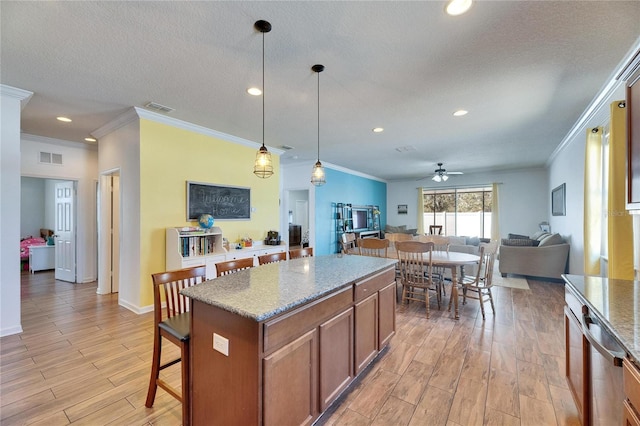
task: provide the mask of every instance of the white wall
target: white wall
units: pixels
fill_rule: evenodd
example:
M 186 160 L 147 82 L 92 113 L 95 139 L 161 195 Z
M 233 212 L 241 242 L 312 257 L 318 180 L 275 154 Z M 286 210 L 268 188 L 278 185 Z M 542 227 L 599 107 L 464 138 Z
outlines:
M 484 185 L 490 186 L 495 182 L 502 183 L 499 187 L 499 214 L 500 236 L 505 239 L 508 233 L 530 235 L 539 230 L 539 223 L 543 221 L 549 221 L 550 215 L 548 184 L 547 173 L 546 169 L 536 168 L 513 171 L 504 171 L 469 174 L 451 177 L 446 183 L 437 184 L 431 180 L 419 181 L 400 181 L 387 183 L 387 224 L 396 226 L 405 225 L 409 228 L 417 228 L 417 205 L 418 199 L 417 188 L 421 183 L 426 188 L 445 188 Z M 398 204 L 408 204 L 408 215 L 397 215 L 397 208 Z
M 21 321 L 20 290 L 20 255 L 19 251 L 20 231 L 20 204 L 16 201 L 20 199 L 20 126 L 21 110 L 34 93 L 4 85 L 0 85 L 0 197 L 1 201 L 0 206 L 0 336 L 14 334 L 22 332 Z
M 95 146 L 25 134 L 23 134 L 21 144 L 20 171 L 23 176 L 77 181 L 76 228 L 76 254 L 77 270 L 76 281 L 81 283 L 95 281 L 97 276 L 96 205 L 95 187 L 97 179 L 98 152 Z M 39 155 L 41 151 L 62 154 L 63 165 L 47 164 L 39 163 Z
M 21 177 L 20 205 L 20 237 L 23 238 L 30 236 L 39 237 L 41 228 L 54 229 L 48 227 L 45 221 L 45 180 L 37 178 Z
M 120 219 L 119 241 L 121 242 L 119 250 L 120 256 L 119 273 L 119 304 L 139 314 L 143 311 L 140 302 L 140 233 L 139 229 L 140 219 L 140 133 L 139 118 L 132 108 L 116 120 L 95 133 L 99 140 L 99 172 L 101 176 L 118 171 L 120 176 Z M 111 268 L 107 265 L 109 245 L 109 238 L 100 238 L 100 254 L 99 263 L 101 272 L 98 281 L 99 292 L 105 292 L 108 280 L 107 275 Z M 104 191 L 100 190 L 100 218 L 108 217 L 109 204 L 108 199 L 110 195 Z M 107 236 L 109 232 L 109 225 L 100 220 L 99 235 Z M 107 127 L 115 124 L 115 128 Z

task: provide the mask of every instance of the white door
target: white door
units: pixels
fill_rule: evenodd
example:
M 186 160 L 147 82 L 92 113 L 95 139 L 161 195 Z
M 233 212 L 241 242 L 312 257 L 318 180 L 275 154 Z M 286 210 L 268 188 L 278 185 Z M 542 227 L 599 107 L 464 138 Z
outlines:
M 75 182 L 70 181 L 66 182 L 56 183 L 55 188 L 55 279 L 65 281 L 72 282 L 76 282 L 76 260 L 75 223 L 74 219 L 75 207 Z

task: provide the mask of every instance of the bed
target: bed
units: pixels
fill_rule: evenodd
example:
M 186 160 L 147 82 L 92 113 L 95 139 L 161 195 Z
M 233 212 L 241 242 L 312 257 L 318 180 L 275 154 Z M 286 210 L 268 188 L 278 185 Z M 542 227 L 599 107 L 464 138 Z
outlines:
M 29 259 L 30 252 L 29 247 L 34 246 L 46 246 L 49 238 L 53 236 L 53 231 L 49 229 L 40 229 L 40 237 L 34 237 L 30 236 L 21 239 L 20 244 L 20 254 L 21 268 L 24 270 L 30 270 Z

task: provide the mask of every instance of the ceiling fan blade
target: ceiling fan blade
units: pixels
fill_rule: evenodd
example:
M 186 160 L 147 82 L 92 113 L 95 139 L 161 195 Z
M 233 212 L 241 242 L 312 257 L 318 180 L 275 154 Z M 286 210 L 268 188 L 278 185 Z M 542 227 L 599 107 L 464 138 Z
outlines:
M 447 174 L 452 175 L 461 175 L 465 173 L 461 172 L 446 172 Z

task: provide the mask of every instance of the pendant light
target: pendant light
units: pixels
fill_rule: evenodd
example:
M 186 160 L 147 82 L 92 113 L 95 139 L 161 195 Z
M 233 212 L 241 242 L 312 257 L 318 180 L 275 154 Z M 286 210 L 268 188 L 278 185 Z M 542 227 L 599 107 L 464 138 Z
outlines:
M 271 177 L 273 174 L 273 168 L 271 154 L 267 149 L 264 142 L 264 131 L 265 115 L 264 98 L 265 94 L 264 83 L 264 71 L 265 67 L 264 52 L 264 34 L 271 31 L 271 25 L 269 22 L 262 20 L 257 20 L 254 25 L 255 28 L 262 33 L 262 145 L 256 155 L 254 166 L 254 173 L 257 177 L 265 179 Z
M 311 183 L 316 186 L 320 186 L 326 183 L 325 175 L 325 171 L 319 158 L 320 134 L 320 103 L 319 99 L 320 95 L 320 82 L 319 78 L 320 72 L 324 71 L 324 65 L 317 64 L 312 66 L 312 70 L 317 73 L 318 77 L 318 137 L 317 148 L 318 152 L 317 161 L 314 166 L 312 173 L 311 179 Z

